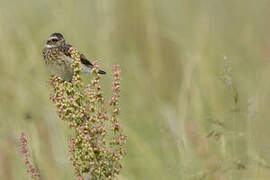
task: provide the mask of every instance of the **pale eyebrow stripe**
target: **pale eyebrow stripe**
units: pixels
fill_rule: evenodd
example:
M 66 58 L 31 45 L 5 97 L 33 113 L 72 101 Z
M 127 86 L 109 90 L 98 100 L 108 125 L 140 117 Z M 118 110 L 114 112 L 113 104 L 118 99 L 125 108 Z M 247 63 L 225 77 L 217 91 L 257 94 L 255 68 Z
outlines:
M 59 39 L 56 37 L 51 37 L 47 40 L 51 41 L 49 40 L 55 39 Z
M 57 46 L 53 45 L 46 44 L 45 47 L 48 48 L 56 47 Z

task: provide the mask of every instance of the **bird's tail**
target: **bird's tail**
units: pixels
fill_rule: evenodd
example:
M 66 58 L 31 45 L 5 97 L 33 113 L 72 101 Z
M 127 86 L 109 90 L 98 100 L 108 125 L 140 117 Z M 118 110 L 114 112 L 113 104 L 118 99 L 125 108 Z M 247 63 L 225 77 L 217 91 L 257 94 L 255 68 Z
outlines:
M 106 74 L 106 72 L 102 70 L 100 70 L 99 69 L 98 74 Z

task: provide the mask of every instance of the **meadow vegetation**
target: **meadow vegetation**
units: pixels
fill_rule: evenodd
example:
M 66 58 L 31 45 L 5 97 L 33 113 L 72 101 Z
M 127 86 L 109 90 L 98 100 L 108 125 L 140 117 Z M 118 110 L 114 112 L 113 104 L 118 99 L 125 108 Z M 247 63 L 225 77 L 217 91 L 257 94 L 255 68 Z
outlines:
M 62 32 L 67 40 L 86 55 L 92 61 L 97 60 L 99 64 L 108 74 L 112 73 L 111 67 L 115 64 L 120 64 L 122 80 L 120 105 L 121 109 L 120 123 L 128 139 L 127 146 L 127 154 L 122 160 L 123 167 L 118 179 L 122 180 L 153 179 L 182 179 L 186 180 L 235 179 L 268 179 L 270 175 L 270 153 L 269 132 L 270 105 L 268 76 L 270 76 L 269 56 L 270 42 L 270 7 L 270 1 L 235 0 L 219 1 L 177 0 L 165 1 L 161 0 L 129 1 L 124 0 L 112 1 L 101 0 L 93 1 L 50 0 L 46 1 L 38 0 L 20 1 L 2 0 L 0 8 L 0 115 L 0 179 L 29 180 L 23 157 L 19 151 L 18 139 L 21 132 L 26 132 L 28 139 L 28 146 L 33 160 L 43 179 L 75 180 L 74 170 L 68 158 L 68 140 L 72 135 L 65 122 L 59 119 L 55 110 L 55 106 L 50 100 L 50 87 L 47 82 L 49 78 L 41 54 L 42 49 L 47 38 L 53 32 Z M 107 75 L 100 79 L 104 92 L 104 97 L 110 98 L 113 76 Z M 91 84 L 91 75 L 82 75 L 83 82 Z

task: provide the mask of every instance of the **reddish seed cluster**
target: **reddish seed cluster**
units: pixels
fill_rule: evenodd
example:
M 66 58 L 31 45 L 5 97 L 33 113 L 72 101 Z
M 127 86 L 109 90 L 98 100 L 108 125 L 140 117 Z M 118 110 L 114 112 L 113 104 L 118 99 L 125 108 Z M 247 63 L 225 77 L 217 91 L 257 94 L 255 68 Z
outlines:
M 113 130 L 115 135 L 113 139 L 112 139 L 110 143 L 112 147 L 115 146 L 115 149 L 112 154 L 112 158 L 120 160 L 122 156 L 122 155 L 126 154 L 126 150 L 123 148 L 123 144 L 124 146 L 126 140 L 126 136 L 124 134 L 119 122 L 120 109 L 119 105 L 120 91 L 120 81 L 121 79 L 120 74 L 119 65 L 114 65 L 113 68 L 113 74 L 114 80 L 112 84 L 112 90 L 113 94 L 110 100 L 109 104 L 111 107 L 111 121 L 112 127 L 111 125 L 111 130 Z
M 68 122 L 69 127 L 74 130 L 74 137 L 69 140 L 69 150 L 70 160 L 74 166 L 76 178 L 82 180 L 84 176 L 91 177 L 90 179 L 111 179 L 121 172 L 122 165 L 120 161 L 126 152 L 124 146 L 126 138 L 120 125 L 119 121 L 120 107 L 119 109 L 120 86 L 120 76 L 119 65 L 113 66 L 113 75 L 114 79 L 112 87 L 112 98 L 108 101 L 104 98 L 102 88 L 100 84 L 100 76 L 98 73 L 99 66 L 98 68 L 97 62 L 93 62 L 93 79 L 90 84 L 84 85 L 79 75 L 80 71 L 81 72 L 78 53 L 76 49 L 72 49 L 70 53 L 75 60 L 73 64 L 74 72 L 74 77 L 72 83 L 67 82 L 63 82 L 60 78 L 52 77 L 50 81 L 53 91 L 50 98 L 56 106 L 59 118 Z
M 20 145 L 21 151 L 23 154 L 25 158 L 25 164 L 27 167 L 27 172 L 31 175 L 32 179 L 37 180 L 41 180 L 40 174 L 37 170 L 33 164 L 31 164 L 30 160 L 31 156 L 29 151 L 27 147 L 27 143 L 28 143 L 25 133 L 22 132 L 20 136 Z

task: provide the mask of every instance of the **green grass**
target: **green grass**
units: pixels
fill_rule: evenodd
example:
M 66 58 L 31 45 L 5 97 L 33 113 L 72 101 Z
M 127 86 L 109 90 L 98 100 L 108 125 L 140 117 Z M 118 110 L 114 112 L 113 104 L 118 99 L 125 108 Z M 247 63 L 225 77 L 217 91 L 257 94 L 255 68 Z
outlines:
M 119 179 L 244 179 L 268 179 L 270 164 L 269 122 L 270 114 L 270 84 L 268 79 L 270 75 L 269 54 L 270 43 L 269 22 L 270 2 L 265 0 L 257 1 L 245 0 L 209 1 L 181 0 L 161 1 L 163 0 L 131 1 L 122 0 L 114 1 L 87 1 L 55 0 L 43 1 L 39 0 L 15 1 L 2 0 L 0 8 L 0 150 L 1 163 L 0 179 L 29 179 L 24 166 L 22 157 L 18 152 L 17 142 L 20 131 L 28 133 L 30 146 L 44 179 L 74 179 L 72 166 L 67 158 L 67 141 L 69 131 L 65 123 L 57 118 L 54 105 L 49 101 L 50 87 L 45 84 L 49 77 L 40 53 L 48 36 L 53 32 L 62 32 L 69 42 L 73 44 L 92 60 L 98 59 L 101 67 L 110 74 L 112 64 L 120 64 L 122 72 L 121 121 L 128 136 L 128 153 L 124 160 L 124 167 Z M 235 104 L 233 94 L 219 77 L 224 68 L 224 56 L 226 56 L 232 67 L 231 81 L 239 96 L 239 101 Z M 106 96 L 109 96 L 112 77 L 107 75 L 102 80 Z M 84 75 L 85 82 L 90 80 Z

